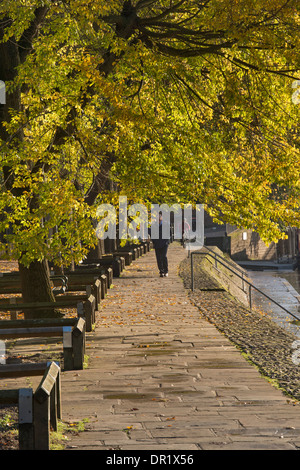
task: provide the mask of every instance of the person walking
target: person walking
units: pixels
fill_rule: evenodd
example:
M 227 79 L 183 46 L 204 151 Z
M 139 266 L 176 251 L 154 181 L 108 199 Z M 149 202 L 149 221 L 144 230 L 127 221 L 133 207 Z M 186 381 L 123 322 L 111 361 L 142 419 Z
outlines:
M 168 248 L 170 242 L 170 238 L 166 239 L 162 238 L 163 228 L 164 221 L 163 223 L 162 213 L 160 211 L 159 216 L 159 239 L 152 239 L 153 244 L 155 251 L 158 269 L 159 271 L 160 277 L 168 277 L 168 260 L 167 256 Z
M 183 222 L 180 222 L 179 226 L 179 230 L 181 233 L 181 244 L 184 248 L 188 239 L 189 241 L 191 228 L 186 218 L 184 218 Z

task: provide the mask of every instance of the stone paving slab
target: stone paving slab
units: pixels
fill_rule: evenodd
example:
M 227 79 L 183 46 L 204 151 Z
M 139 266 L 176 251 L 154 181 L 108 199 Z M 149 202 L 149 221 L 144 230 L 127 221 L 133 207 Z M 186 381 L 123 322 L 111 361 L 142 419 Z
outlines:
M 87 419 L 86 431 L 70 437 L 66 444 L 66 449 L 73 450 L 130 451 L 149 451 L 248 450 L 297 450 L 300 445 L 300 406 L 266 381 L 230 341 L 202 316 L 198 308 L 192 303 L 181 279 L 178 275 L 178 264 L 186 257 L 186 253 L 179 245 L 171 244 L 169 251 L 170 274 L 168 278 L 158 278 L 154 250 L 140 258 L 127 268 L 120 278 L 113 280 L 113 287 L 101 305 L 101 310 L 97 315 L 96 330 L 88 334 L 86 343 L 89 365 L 87 369 L 80 371 L 67 371 L 62 373 L 62 405 L 63 421 L 73 423 Z M 17 379 L 7 379 L 1 383 L 3 387 L 30 386 L 36 387 L 40 379 L 36 377 Z M 215 292 L 216 299 L 216 305 L 219 301 L 219 293 Z M 39 349 L 38 340 L 32 351 Z M 31 344 L 23 346 L 31 350 Z M 41 346 L 47 352 L 47 345 Z
M 246 361 L 237 348 L 211 324 L 201 316 L 197 307 L 191 303 L 178 273 L 178 265 L 187 253 L 178 245 L 172 244 L 169 250 L 170 273 L 168 278 L 158 278 L 154 251 L 144 255 L 127 268 L 119 279 L 114 279 L 112 288 L 103 302 L 97 318 L 96 331 L 88 334 L 87 343 L 89 366 L 87 370 L 64 372 L 62 376 L 62 400 L 63 420 L 69 422 L 79 421 L 86 417 L 89 421 L 84 432 L 72 437 L 67 443 L 67 449 L 88 450 L 157 450 L 297 450 L 300 442 L 300 408 L 264 379 L 252 365 Z

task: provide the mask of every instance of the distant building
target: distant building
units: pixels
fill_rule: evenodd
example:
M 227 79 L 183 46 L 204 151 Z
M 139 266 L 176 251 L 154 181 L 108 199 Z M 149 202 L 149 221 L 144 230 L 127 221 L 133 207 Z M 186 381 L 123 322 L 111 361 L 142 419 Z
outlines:
M 300 248 L 300 229 L 287 227 L 286 232 L 289 237 L 285 240 L 281 240 L 277 243 L 272 242 L 268 247 L 256 232 L 246 229 L 238 229 L 236 226 L 228 224 L 216 224 L 209 215 L 205 212 L 205 230 L 204 228 L 205 244 L 208 246 L 216 246 L 224 252 L 229 254 L 234 261 L 246 261 L 250 260 L 265 261 L 273 261 L 278 262 L 291 260 L 299 258 Z

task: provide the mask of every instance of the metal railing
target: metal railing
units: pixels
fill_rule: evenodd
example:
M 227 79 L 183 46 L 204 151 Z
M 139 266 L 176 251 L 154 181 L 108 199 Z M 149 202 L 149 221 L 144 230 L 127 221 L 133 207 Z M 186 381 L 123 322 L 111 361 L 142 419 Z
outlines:
M 215 263 L 215 267 L 217 268 L 217 263 L 219 263 L 242 280 L 243 285 L 242 289 L 244 292 L 244 282 L 248 285 L 249 289 L 248 293 L 249 297 L 249 306 L 252 310 L 252 289 L 254 289 L 266 298 L 297 320 L 300 320 L 300 318 L 288 310 L 258 288 L 247 279 L 244 276 L 244 272 L 240 269 L 236 267 L 233 268 L 231 264 L 220 255 L 211 249 L 206 246 L 202 247 L 206 249 L 210 252 L 205 252 L 191 251 L 191 288 L 194 292 L 194 264 L 193 257 L 196 255 L 209 256 L 214 259 Z M 217 258 L 222 258 L 222 262 L 220 259 Z

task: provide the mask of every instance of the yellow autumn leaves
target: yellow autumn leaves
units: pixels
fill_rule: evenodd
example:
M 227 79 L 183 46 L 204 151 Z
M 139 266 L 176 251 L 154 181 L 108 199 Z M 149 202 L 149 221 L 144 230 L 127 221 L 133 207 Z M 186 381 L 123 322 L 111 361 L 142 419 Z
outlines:
M 138 2 L 91 0 L 72 0 L 68 2 L 42 2 L 47 8 L 46 20 L 41 24 L 26 61 L 20 65 L 14 83 L 7 83 L 8 90 L 22 89 L 20 109 L 10 110 L 10 120 L 3 124 L 11 138 L 1 156 L 1 179 L 4 189 L 1 199 L 1 209 L 8 205 L 13 211 L 5 214 L 1 228 L 16 225 L 15 236 L 11 235 L 10 242 L 15 245 L 17 254 L 27 246 L 28 258 L 36 256 L 36 245 L 40 244 L 40 253 L 55 258 L 61 249 L 65 256 L 70 248 L 81 257 L 93 240 L 90 219 L 96 212 L 83 201 L 95 179 L 102 182 L 98 201 L 114 202 L 120 191 L 131 199 L 150 201 L 204 203 L 214 216 L 231 223 L 257 230 L 265 241 L 276 240 L 283 235 L 285 225 L 299 224 L 300 168 L 299 107 L 292 103 L 292 84 L 299 74 L 299 16 L 296 11 L 297 2 L 228 0 L 210 0 L 205 6 L 193 0 L 171 5 L 168 1 Z M 4 41 L 14 37 L 18 40 L 29 25 L 40 2 L 19 0 L 0 5 L 0 17 L 10 16 L 12 21 L 5 30 Z M 12 189 L 7 186 L 3 169 L 8 166 L 14 178 Z M 39 206 L 32 212 L 28 206 L 34 194 Z M 55 235 L 45 243 L 46 231 L 55 227 Z M 20 227 L 27 228 L 22 237 Z M 14 138 L 21 133 L 22 141 Z

